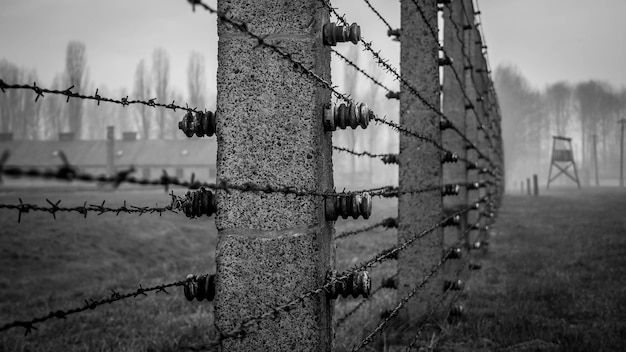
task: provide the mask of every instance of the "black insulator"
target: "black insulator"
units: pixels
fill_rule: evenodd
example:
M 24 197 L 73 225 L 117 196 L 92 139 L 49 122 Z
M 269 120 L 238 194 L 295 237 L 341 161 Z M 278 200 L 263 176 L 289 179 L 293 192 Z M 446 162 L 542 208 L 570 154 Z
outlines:
M 453 196 L 458 195 L 460 188 L 458 185 L 443 185 L 442 188 L 441 193 L 442 191 L 442 196 Z
M 398 164 L 398 155 L 396 154 L 389 154 L 381 157 L 381 161 L 382 160 L 384 164 Z
M 209 111 L 205 112 L 199 111 L 194 114 L 191 112 L 187 113 L 178 124 L 179 129 L 183 131 L 187 137 L 191 137 L 195 134 L 197 137 L 212 136 L 216 133 L 216 115 Z
M 345 278 L 341 279 L 338 278 L 338 274 L 336 270 L 327 271 L 326 281 L 330 284 L 330 288 L 326 290 L 328 298 L 335 299 L 340 295 L 345 298 L 350 295 L 355 298 L 360 295 L 365 298 L 367 298 L 371 291 L 371 277 L 367 271 L 362 271 L 350 273 Z
M 458 157 L 457 153 L 446 151 L 442 159 L 442 163 L 453 163 L 458 161 Z
M 397 289 L 397 282 L 395 278 L 391 277 L 390 277 L 382 280 L 381 286 L 382 288 Z

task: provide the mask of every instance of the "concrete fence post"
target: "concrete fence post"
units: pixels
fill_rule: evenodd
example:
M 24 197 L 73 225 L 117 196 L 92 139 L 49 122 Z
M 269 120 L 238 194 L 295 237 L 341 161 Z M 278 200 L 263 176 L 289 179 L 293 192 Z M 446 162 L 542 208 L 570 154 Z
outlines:
M 466 97 L 470 100 L 465 102 L 465 116 L 466 126 L 465 133 L 468 139 L 476 146 L 478 146 L 478 122 L 476 118 L 477 92 L 475 85 L 476 79 L 475 71 L 476 63 L 476 56 L 474 16 L 473 4 L 472 0 L 463 0 L 464 20 L 463 24 L 465 57 L 464 64 Z M 479 219 L 480 210 L 472 210 L 467 213 L 467 220 L 469 224 L 476 224 Z M 468 191 L 468 203 L 474 203 L 479 200 L 481 189 Z M 467 159 L 473 163 L 478 163 L 478 151 L 470 147 L 467 152 Z M 468 169 L 468 182 L 479 182 L 478 169 Z M 472 244 L 478 237 L 478 229 L 473 229 L 468 234 L 469 240 Z
M 453 2 L 448 6 L 444 7 L 444 41 L 443 46 L 446 53 L 452 60 L 451 65 L 444 67 L 443 76 L 443 112 L 460 131 L 464 132 L 466 127 L 465 110 L 464 81 L 463 72 L 464 68 L 463 43 L 458 37 L 462 38 L 463 11 L 461 3 Z M 467 184 L 467 164 L 461 160 L 466 158 L 467 154 L 465 146 L 465 141 L 455 130 L 447 129 L 442 132 L 442 140 L 445 148 L 457 153 L 460 160 L 455 163 L 443 163 L 443 178 L 445 184 Z M 444 251 L 459 241 L 463 241 L 456 246 L 467 248 L 469 240 L 465 235 L 467 224 L 467 213 L 463 213 L 460 218 L 460 224 L 456 227 L 444 227 Z M 467 187 L 460 187 L 458 196 L 444 198 L 444 208 L 447 215 L 453 214 L 467 207 L 468 201 Z M 463 280 L 467 279 L 467 268 L 461 267 L 463 260 L 457 260 L 446 263 L 446 276 L 458 274 Z M 460 76 L 458 81 L 455 75 L 455 71 Z M 455 276 L 449 279 L 457 279 Z
M 270 51 L 258 46 L 258 42 L 223 22 L 218 22 L 217 125 L 217 181 L 240 185 L 251 183 L 261 186 L 292 186 L 302 190 L 323 192 L 333 188 L 331 152 L 331 135 L 323 130 L 323 106 L 330 102 L 330 93 L 292 69 L 292 65 Z M 241 321 L 263 313 L 325 283 L 326 272 L 334 265 L 334 252 L 331 245 L 334 224 L 325 220 L 323 199 L 319 197 L 243 191 L 217 191 L 217 208 L 216 225 L 218 229 L 215 322 L 217 329 L 223 333 L 237 329 Z M 330 82 L 330 52 L 322 43 L 322 27 L 329 19 L 328 11 L 316 0 L 289 1 L 279 0 L 218 0 L 218 9 L 234 19 L 246 22 L 249 30 L 264 37 L 267 42 L 276 44 L 326 80 Z M 227 339 L 222 342 L 222 351 L 332 351 L 332 305 L 324 295 L 315 295 L 287 313 L 279 313 L 276 318 L 258 321 L 242 339 Z
M 432 107 L 440 107 L 440 89 L 438 59 L 438 43 L 431 35 L 413 0 L 401 0 L 401 26 L 402 30 L 400 64 L 402 76 L 415 87 Z M 441 151 L 429 143 L 400 133 L 399 170 L 399 190 L 407 190 L 441 185 L 442 181 Z M 398 255 L 398 297 L 406 297 L 440 259 L 442 254 L 443 230 L 439 228 L 416 242 Z M 439 191 L 415 194 L 403 194 L 399 196 L 398 207 L 399 224 L 398 233 L 398 242 L 402 243 L 442 219 L 443 207 L 442 195 Z M 400 124 L 414 131 L 418 131 L 441 143 L 440 116 L 408 91 L 402 88 L 400 99 Z M 402 321 L 409 322 L 407 328 L 414 328 L 419 320 L 435 303 L 435 298 L 443 292 L 442 275 L 437 275 L 420 290 L 419 299 L 410 300 L 407 304 Z M 417 4 L 424 12 L 430 26 L 437 29 L 437 0 L 416 0 Z

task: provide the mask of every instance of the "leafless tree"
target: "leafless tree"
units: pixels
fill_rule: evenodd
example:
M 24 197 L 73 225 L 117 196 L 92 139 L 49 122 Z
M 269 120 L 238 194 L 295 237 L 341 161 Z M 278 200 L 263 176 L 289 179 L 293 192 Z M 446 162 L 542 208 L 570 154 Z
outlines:
M 133 94 L 135 99 L 146 101 L 150 99 L 151 89 L 151 85 L 150 76 L 147 71 L 145 61 L 142 59 L 138 64 L 135 73 L 134 89 Z M 138 125 L 140 126 L 141 135 L 143 139 L 149 139 L 151 126 L 151 113 L 150 108 L 144 105 L 141 105 L 136 107 L 139 117 Z
M 555 124 L 556 130 L 556 135 L 565 136 L 567 125 L 573 113 L 573 96 L 572 87 L 566 82 L 558 82 L 548 86 L 545 92 L 545 97 L 547 109 Z
M 189 59 L 189 62 L 187 71 L 188 79 L 189 101 L 190 107 L 196 107 L 201 110 L 205 109 L 206 85 L 206 76 L 204 62 L 204 56 L 197 52 L 192 52 Z
M 70 41 L 67 46 L 65 71 L 68 87 L 74 85 L 73 92 L 82 92 L 82 90 L 86 85 L 86 77 L 85 73 L 86 67 L 86 49 L 84 43 L 77 41 Z M 83 101 L 80 99 L 70 99 L 69 104 L 69 125 L 70 131 L 75 133 L 75 138 L 80 139 L 82 124 L 82 115 Z
M 165 50 L 160 47 L 153 52 L 153 64 L 152 68 L 153 74 L 153 79 L 157 101 L 161 103 L 168 103 L 169 97 L 169 57 Z M 158 126 L 158 138 L 163 139 L 165 134 L 166 122 L 166 112 L 162 109 L 157 109 L 156 114 Z

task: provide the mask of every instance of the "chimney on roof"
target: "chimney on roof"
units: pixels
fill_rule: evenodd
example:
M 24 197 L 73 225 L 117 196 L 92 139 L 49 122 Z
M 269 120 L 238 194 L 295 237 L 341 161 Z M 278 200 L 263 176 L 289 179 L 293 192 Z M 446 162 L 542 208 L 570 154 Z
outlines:
M 137 139 L 137 132 L 134 132 L 130 131 L 128 132 L 123 132 L 122 136 L 122 140 L 125 141 L 136 141 Z
M 11 132 L 3 132 L 1 133 L 0 134 L 0 142 L 6 142 L 13 141 L 13 133 Z
M 60 132 L 59 135 L 59 141 L 73 141 L 74 139 L 74 133 L 72 132 Z

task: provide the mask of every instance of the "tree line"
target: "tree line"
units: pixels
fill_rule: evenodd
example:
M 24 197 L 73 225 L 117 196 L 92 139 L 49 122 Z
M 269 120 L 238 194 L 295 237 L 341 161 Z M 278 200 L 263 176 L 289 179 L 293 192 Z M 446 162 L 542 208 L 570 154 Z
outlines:
M 547 178 L 552 148 L 552 136 L 562 136 L 572 138 L 575 159 L 584 182 L 589 182 L 589 178 L 595 173 L 596 155 L 600 178 L 616 178 L 619 173 L 620 128 L 618 121 L 626 117 L 626 88 L 616 88 L 605 82 L 597 80 L 573 83 L 563 81 L 550 84 L 542 90 L 532 87 L 519 69 L 511 65 L 502 65 L 495 70 L 494 79 L 502 114 L 502 129 L 505 152 L 505 161 L 508 184 L 518 181 L 535 173 Z
M 60 133 L 72 132 L 75 139 L 104 139 L 106 132 L 106 126 L 113 125 L 117 131 L 136 131 L 140 139 L 162 139 L 183 138 L 178 132 L 177 123 L 182 116 L 182 112 L 163 109 L 156 109 L 141 105 L 124 106 L 113 104 L 104 104 L 78 99 L 70 99 L 66 103 L 66 97 L 49 95 L 35 103 L 33 92 L 28 90 L 8 90 L 0 95 L 0 132 L 11 132 L 15 140 L 57 140 Z M 169 74 L 170 62 L 168 53 L 163 48 L 158 48 L 153 51 L 151 63 L 141 58 L 136 67 L 132 92 L 128 92 L 127 88 L 113 89 L 98 85 L 98 94 L 104 97 L 119 98 L 129 96 L 129 99 L 148 100 L 154 98 L 159 102 L 183 104 L 188 103 L 190 107 L 207 108 L 206 76 L 203 55 L 197 52 L 190 53 L 187 70 L 189 98 L 184 99 L 182 94 L 171 87 Z M 71 91 L 89 95 L 96 93 L 96 88 L 89 78 L 86 48 L 84 42 L 72 41 L 67 44 L 65 66 L 63 71 L 55 75 L 50 86 L 39 83 L 38 85 L 60 90 L 64 90 L 74 85 Z M 35 70 L 23 68 L 5 59 L 0 59 L 0 76 L 6 83 L 31 84 L 39 81 Z

